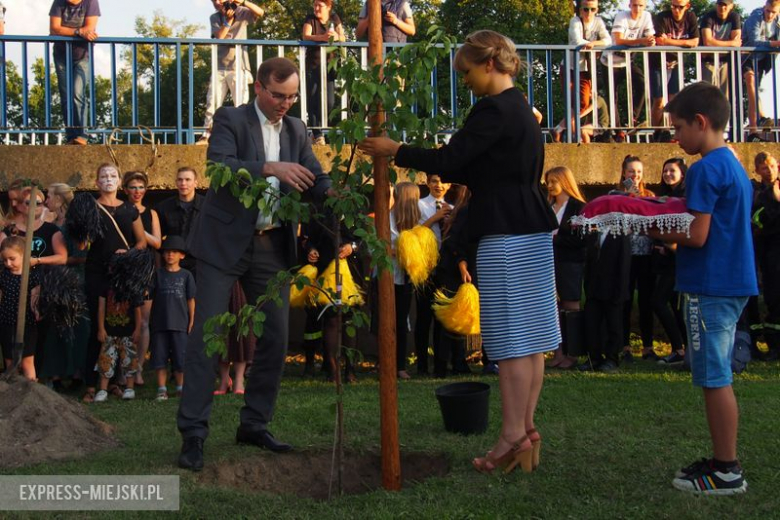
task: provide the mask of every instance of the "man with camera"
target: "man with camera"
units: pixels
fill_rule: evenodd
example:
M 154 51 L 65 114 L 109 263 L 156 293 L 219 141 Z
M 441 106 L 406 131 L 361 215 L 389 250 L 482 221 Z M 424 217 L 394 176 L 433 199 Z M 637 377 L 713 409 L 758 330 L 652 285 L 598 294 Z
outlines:
M 399 43 L 406 43 L 408 36 L 413 36 L 416 30 L 410 5 L 407 0 L 381 0 L 382 18 L 382 30 L 383 42 L 388 43 L 396 42 Z M 368 29 L 368 21 L 367 4 L 364 4 L 360 12 L 358 24 L 356 30 L 356 37 L 359 39 L 364 37 Z
M 229 89 L 235 107 L 247 103 L 249 99 L 248 80 L 252 78 L 252 69 L 250 65 L 248 52 L 243 48 L 240 62 L 236 63 L 236 47 L 232 45 L 219 45 L 217 52 L 217 70 L 213 71 L 206 100 L 206 112 L 204 124 L 206 131 L 197 144 L 208 144 L 213 116 L 215 112 L 223 103 Z M 246 0 L 212 0 L 216 12 L 210 16 L 211 36 L 217 39 L 232 39 L 243 40 L 247 39 L 247 31 L 248 25 L 264 15 L 264 10 L 256 4 Z

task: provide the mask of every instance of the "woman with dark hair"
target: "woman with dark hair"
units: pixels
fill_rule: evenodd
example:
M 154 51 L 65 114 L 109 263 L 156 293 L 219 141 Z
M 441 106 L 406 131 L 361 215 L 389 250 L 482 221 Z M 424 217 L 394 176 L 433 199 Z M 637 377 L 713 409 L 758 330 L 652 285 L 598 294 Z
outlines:
M 160 248 L 162 241 L 162 235 L 159 217 L 156 211 L 146 206 L 142 203 L 148 187 L 148 177 L 144 172 L 136 171 L 125 172 L 123 178 L 122 187 L 129 201 L 138 211 L 144 230 L 146 241 L 149 247 L 155 250 Z M 152 303 L 151 297 L 146 296 L 141 307 L 141 333 L 138 348 L 138 369 L 135 384 L 141 387 L 144 383 L 143 376 L 143 366 L 149 346 L 150 338 L 150 330 L 149 325 Z
M 632 234 L 630 238 L 631 244 L 631 265 L 629 281 L 629 297 L 624 307 L 623 322 L 623 359 L 627 362 L 633 361 L 630 344 L 631 318 L 635 289 L 638 296 L 640 331 L 643 348 L 642 353 L 642 359 L 659 360 L 653 349 L 653 320 L 652 297 L 655 280 L 651 265 L 651 256 L 653 240 L 646 235 Z M 621 181 L 618 187 L 622 191 L 642 197 L 651 197 L 655 194 L 646 188 L 643 178 L 643 165 L 639 156 L 627 155 L 624 159 L 621 166 Z
M 367 138 L 358 146 L 371 156 L 394 156 L 397 165 L 440 175 L 443 181 L 466 184 L 472 192 L 467 226 L 469 241 L 478 242 L 477 271 L 480 283 L 480 307 L 483 344 L 490 358 L 499 363 L 499 384 L 502 400 L 502 426 L 499 438 L 486 456 L 475 458 L 472 463 L 479 472 L 490 473 L 497 468 L 510 472 L 519 465 L 528 473 L 538 464 L 541 437 L 535 426 L 535 413 L 544 378 L 544 353 L 556 349 L 561 339 L 557 315 L 553 260 L 552 232 L 558 224 L 541 187 L 544 152 L 541 130 L 529 105 L 513 82 L 521 66 L 514 43 L 508 38 L 491 30 L 481 30 L 468 35 L 456 54 L 453 67 L 462 74 L 464 83 L 479 100 L 472 108 L 463 126 L 445 146 L 432 149 L 415 148 L 384 137 Z
M 676 257 L 676 244 L 667 242 L 655 241 L 652 254 L 652 266 L 653 272 L 656 277 L 652 301 L 653 311 L 661 323 L 672 346 L 672 352 L 660 360 L 659 363 L 668 364 L 680 363 L 684 361 L 685 350 L 684 341 L 686 331 L 677 293 L 674 289 L 675 285 Z M 687 166 L 683 158 L 672 158 L 665 161 L 662 168 L 662 181 L 659 191 L 659 196 L 684 197 L 685 193 L 685 175 L 687 171 Z

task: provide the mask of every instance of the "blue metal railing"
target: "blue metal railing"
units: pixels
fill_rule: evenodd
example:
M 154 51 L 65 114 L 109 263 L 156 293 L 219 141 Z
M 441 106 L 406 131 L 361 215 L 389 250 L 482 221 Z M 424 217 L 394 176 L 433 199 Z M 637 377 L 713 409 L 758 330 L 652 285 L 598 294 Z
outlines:
M 123 142 L 141 142 L 143 127 L 149 127 L 162 143 L 193 144 L 204 130 L 201 119 L 205 110 L 205 91 L 216 75 L 205 72 L 216 67 L 217 45 L 235 45 L 237 58 L 246 49 L 255 55 L 253 69 L 268 57 L 285 55 L 298 62 L 302 70 L 307 48 L 316 47 L 320 53 L 321 111 L 319 128 L 328 129 L 325 47 L 313 42 L 265 40 L 231 40 L 229 44 L 210 39 L 144 38 L 101 38 L 90 45 L 87 82 L 90 92 L 86 125 L 88 132 L 99 140 L 106 140 L 115 127 L 122 130 Z M 653 131 L 669 127 L 663 123 L 652 125 L 652 97 L 650 93 L 651 55 L 660 56 L 660 63 L 666 63 L 666 56 L 677 56 L 678 69 L 661 68 L 662 102 L 669 100 L 667 81 L 671 74 L 678 74 L 683 85 L 703 78 L 705 70 L 701 54 L 714 54 L 716 63 L 739 64 L 750 51 L 771 52 L 764 48 L 706 48 L 682 49 L 674 47 L 631 48 L 615 47 L 585 51 L 569 45 L 518 45 L 518 52 L 527 64 L 517 82 L 526 91 L 529 102 L 544 114 L 543 129 L 550 136 L 558 134 L 568 143 L 610 132 L 616 135 L 624 131 L 635 141 L 649 140 Z M 72 126 L 73 100 L 71 67 L 65 67 L 66 101 L 71 109 L 63 120 L 52 80 L 54 76 L 51 53 L 54 42 L 66 43 L 66 63 L 72 63 L 73 43 L 83 41 L 67 37 L 0 35 L 0 141 L 10 144 L 46 144 L 63 142 L 63 127 Z M 476 100 L 460 85 L 453 66 L 454 50 L 430 77 L 435 111 L 455 117 Z M 732 105 L 730 124 L 733 141 L 745 140 L 745 116 L 742 66 L 731 65 L 729 74 Z M 638 85 L 628 73 L 624 82 L 616 81 L 610 51 L 621 51 L 642 70 L 645 79 Z M 591 108 L 580 113 L 580 59 L 591 69 L 600 72 L 591 76 Z M 778 123 L 778 85 L 772 58 L 770 85 L 773 103 L 769 106 L 773 128 Z M 364 67 L 367 63 L 367 44 L 361 41 L 338 44 L 358 56 Z M 309 110 L 305 73 L 301 75 L 301 97 L 294 113 L 305 117 Z M 41 59 L 43 77 L 31 80 L 32 62 Z M 251 83 L 251 78 L 239 70 L 242 60 L 236 59 L 236 75 Z M 606 54 L 607 67 L 597 64 L 597 52 Z M 753 64 L 766 54 L 754 54 L 746 61 Z M 642 92 L 640 106 L 635 106 L 634 93 Z M 599 105 L 607 105 L 609 114 L 600 113 Z M 100 98 L 96 97 L 97 85 L 101 86 Z M 339 103 L 346 107 L 346 94 Z

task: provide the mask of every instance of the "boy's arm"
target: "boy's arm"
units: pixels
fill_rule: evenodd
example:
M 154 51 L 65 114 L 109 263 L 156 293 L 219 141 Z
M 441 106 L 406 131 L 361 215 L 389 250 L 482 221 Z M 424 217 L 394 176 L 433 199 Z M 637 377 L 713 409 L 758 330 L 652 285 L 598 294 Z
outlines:
M 187 330 L 188 334 L 191 332 L 194 325 L 195 313 L 195 298 L 190 298 L 187 302 L 189 314 L 189 321 Z
M 100 296 L 98 304 L 98 315 L 97 319 L 98 321 L 97 338 L 100 343 L 105 343 L 107 336 L 105 328 L 106 299 L 104 296 Z
M 697 248 L 703 247 L 707 240 L 711 222 L 711 215 L 694 211 L 690 211 L 695 217 L 690 226 L 689 235 L 683 232 L 668 232 L 662 233 L 656 228 L 649 230 L 648 235 L 652 238 L 664 241 L 677 243 L 678 246 Z

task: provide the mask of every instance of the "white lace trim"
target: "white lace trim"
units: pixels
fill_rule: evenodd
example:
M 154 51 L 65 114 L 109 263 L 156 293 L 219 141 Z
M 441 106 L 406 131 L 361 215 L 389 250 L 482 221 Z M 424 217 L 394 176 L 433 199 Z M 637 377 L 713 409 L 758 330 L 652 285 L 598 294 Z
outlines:
M 613 235 L 628 235 L 636 233 L 645 234 L 652 228 L 656 228 L 663 234 L 670 232 L 683 232 L 690 238 L 690 226 L 695 217 L 691 214 L 685 213 L 666 214 L 651 216 L 637 215 L 619 212 L 612 212 L 592 217 L 575 216 L 570 219 L 572 226 L 579 227 L 582 233 L 608 231 Z

